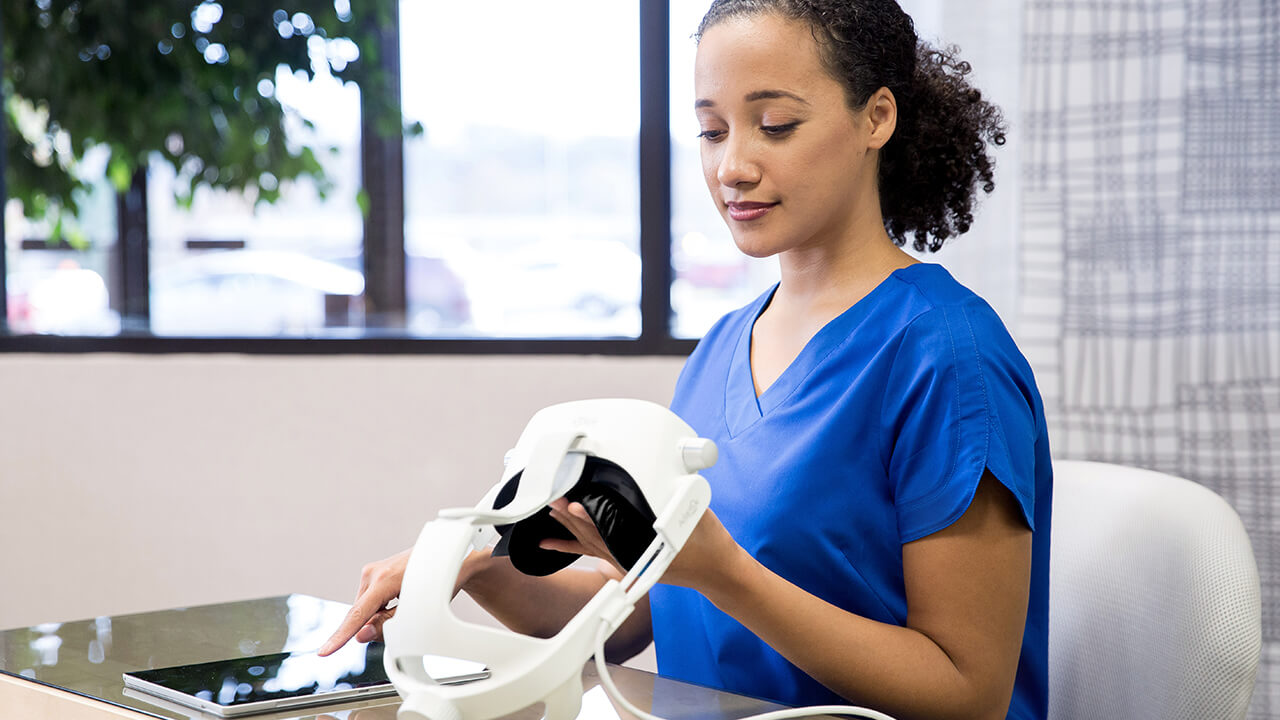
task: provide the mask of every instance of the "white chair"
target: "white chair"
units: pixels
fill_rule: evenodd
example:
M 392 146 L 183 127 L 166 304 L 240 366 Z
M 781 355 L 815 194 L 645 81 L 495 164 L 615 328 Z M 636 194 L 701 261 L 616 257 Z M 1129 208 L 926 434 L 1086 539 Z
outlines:
M 1054 463 L 1050 580 L 1049 665 L 1050 720 L 1127 719 L 1194 720 L 1243 718 L 1250 703 L 1261 646 L 1260 580 L 1248 536 L 1236 512 L 1219 496 L 1197 483 L 1147 470 L 1092 462 L 1060 461 Z

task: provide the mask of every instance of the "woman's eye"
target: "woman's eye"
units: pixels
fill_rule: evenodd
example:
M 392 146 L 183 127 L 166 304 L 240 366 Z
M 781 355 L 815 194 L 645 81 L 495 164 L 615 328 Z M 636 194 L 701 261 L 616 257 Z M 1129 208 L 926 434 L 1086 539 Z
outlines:
M 720 139 L 723 135 L 725 131 L 721 130 L 704 130 L 699 133 L 697 137 L 703 139 L 710 141 L 714 141 Z
M 786 135 L 792 131 L 799 125 L 798 121 L 780 125 L 765 125 L 761 126 L 761 130 L 767 135 L 777 137 Z

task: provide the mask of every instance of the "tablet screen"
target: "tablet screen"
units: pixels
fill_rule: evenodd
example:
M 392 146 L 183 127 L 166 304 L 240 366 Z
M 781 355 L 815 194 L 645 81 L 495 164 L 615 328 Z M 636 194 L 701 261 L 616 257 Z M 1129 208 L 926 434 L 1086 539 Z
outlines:
M 351 690 L 381 685 L 391 687 L 382 664 L 382 643 L 369 643 L 366 647 L 354 644 L 328 657 L 321 657 L 313 652 L 280 653 L 150 670 L 133 671 L 127 674 L 140 680 L 228 708 L 261 702 Z

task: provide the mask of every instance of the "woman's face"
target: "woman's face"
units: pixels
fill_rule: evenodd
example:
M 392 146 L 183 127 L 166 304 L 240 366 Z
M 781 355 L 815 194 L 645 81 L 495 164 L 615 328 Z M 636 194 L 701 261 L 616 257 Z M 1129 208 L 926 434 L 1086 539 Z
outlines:
M 771 14 L 724 21 L 705 31 L 698 45 L 695 67 L 695 108 L 701 129 L 701 156 L 706 183 L 739 248 L 749 256 L 764 257 L 789 250 L 821 247 L 848 237 L 870 211 L 880 223 L 875 181 L 875 153 L 869 152 L 872 130 L 866 110 L 850 111 L 842 86 L 821 66 L 817 45 L 807 25 Z

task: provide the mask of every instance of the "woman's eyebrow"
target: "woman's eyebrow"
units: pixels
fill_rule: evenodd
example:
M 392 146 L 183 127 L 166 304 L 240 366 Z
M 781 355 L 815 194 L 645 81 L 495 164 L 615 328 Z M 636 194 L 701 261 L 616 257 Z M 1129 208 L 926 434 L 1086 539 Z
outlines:
M 800 96 L 785 90 L 775 89 L 766 89 L 750 93 L 744 97 L 745 102 L 753 102 L 765 99 L 780 99 L 784 98 L 794 100 L 809 106 L 809 102 Z
M 744 101 L 749 103 L 767 99 L 791 99 L 806 105 L 811 104 L 806 100 L 800 96 L 785 90 L 775 89 L 765 89 L 751 92 L 744 97 Z M 709 99 L 698 99 L 695 103 L 695 109 L 715 107 L 715 102 Z

